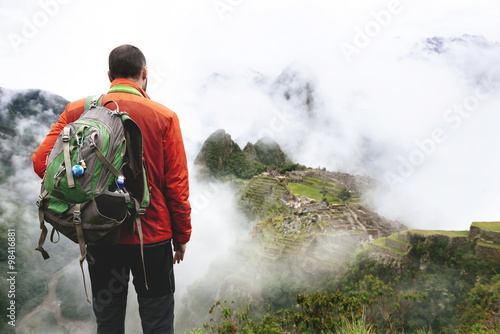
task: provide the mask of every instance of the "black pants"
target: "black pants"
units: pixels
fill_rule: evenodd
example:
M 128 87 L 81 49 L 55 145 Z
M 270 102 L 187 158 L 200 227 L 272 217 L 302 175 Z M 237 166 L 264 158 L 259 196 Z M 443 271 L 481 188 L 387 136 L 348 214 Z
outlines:
M 94 313 L 96 317 L 99 334 L 124 334 L 124 326 L 129 277 L 131 271 L 133 276 L 133 283 L 138 296 L 139 310 L 144 334 L 167 333 L 173 333 L 174 303 L 173 294 L 175 290 L 175 285 L 173 271 L 173 254 L 170 240 L 159 243 L 144 245 L 144 261 L 148 286 L 149 289 L 146 289 L 140 250 L 140 245 L 107 245 L 91 244 L 87 246 L 88 251 L 95 260 L 94 264 L 88 266 L 89 270 L 92 288 L 92 296 Z

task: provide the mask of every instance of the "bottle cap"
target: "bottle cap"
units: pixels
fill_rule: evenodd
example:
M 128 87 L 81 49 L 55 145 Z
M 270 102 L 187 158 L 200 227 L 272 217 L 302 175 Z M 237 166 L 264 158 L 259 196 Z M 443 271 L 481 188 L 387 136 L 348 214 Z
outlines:
M 117 182 L 116 180 L 117 185 L 119 188 L 123 188 L 124 187 L 125 177 L 121 175 L 117 177 Z

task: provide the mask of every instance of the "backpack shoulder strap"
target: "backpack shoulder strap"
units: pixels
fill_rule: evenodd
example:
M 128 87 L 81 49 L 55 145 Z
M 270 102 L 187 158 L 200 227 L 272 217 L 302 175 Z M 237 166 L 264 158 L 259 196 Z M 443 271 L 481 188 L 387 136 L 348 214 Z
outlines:
M 130 158 L 131 170 L 137 170 L 138 175 L 141 179 L 143 185 L 142 194 L 142 198 L 138 198 L 141 210 L 139 212 L 143 215 L 150 202 L 150 196 L 146 172 L 143 160 L 143 147 L 142 134 L 141 130 L 135 121 L 132 120 L 125 112 L 122 116 L 122 121 L 126 130 L 126 135 L 127 149 L 131 154 Z

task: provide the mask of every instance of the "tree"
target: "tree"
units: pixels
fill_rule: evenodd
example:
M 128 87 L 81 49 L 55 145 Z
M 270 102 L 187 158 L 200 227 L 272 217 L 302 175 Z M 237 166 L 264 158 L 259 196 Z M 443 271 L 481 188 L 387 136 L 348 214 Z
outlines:
M 323 195 L 322 200 L 322 201 L 327 203 L 328 205 L 328 201 L 326 197 L 326 196 L 328 192 L 324 187 L 320 192 Z
M 350 200 L 352 196 L 351 192 L 346 188 L 348 187 L 343 187 L 340 192 L 337 196 L 339 200 L 345 203 L 349 201 Z

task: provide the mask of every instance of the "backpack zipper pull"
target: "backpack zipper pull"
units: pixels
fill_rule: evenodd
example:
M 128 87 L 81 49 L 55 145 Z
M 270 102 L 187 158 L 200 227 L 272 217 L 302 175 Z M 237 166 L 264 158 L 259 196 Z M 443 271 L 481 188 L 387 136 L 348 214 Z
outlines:
M 56 179 L 60 177 L 65 170 L 66 169 L 64 165 L 61 165 L 58 171 L 54 176 L 54 179 Z

